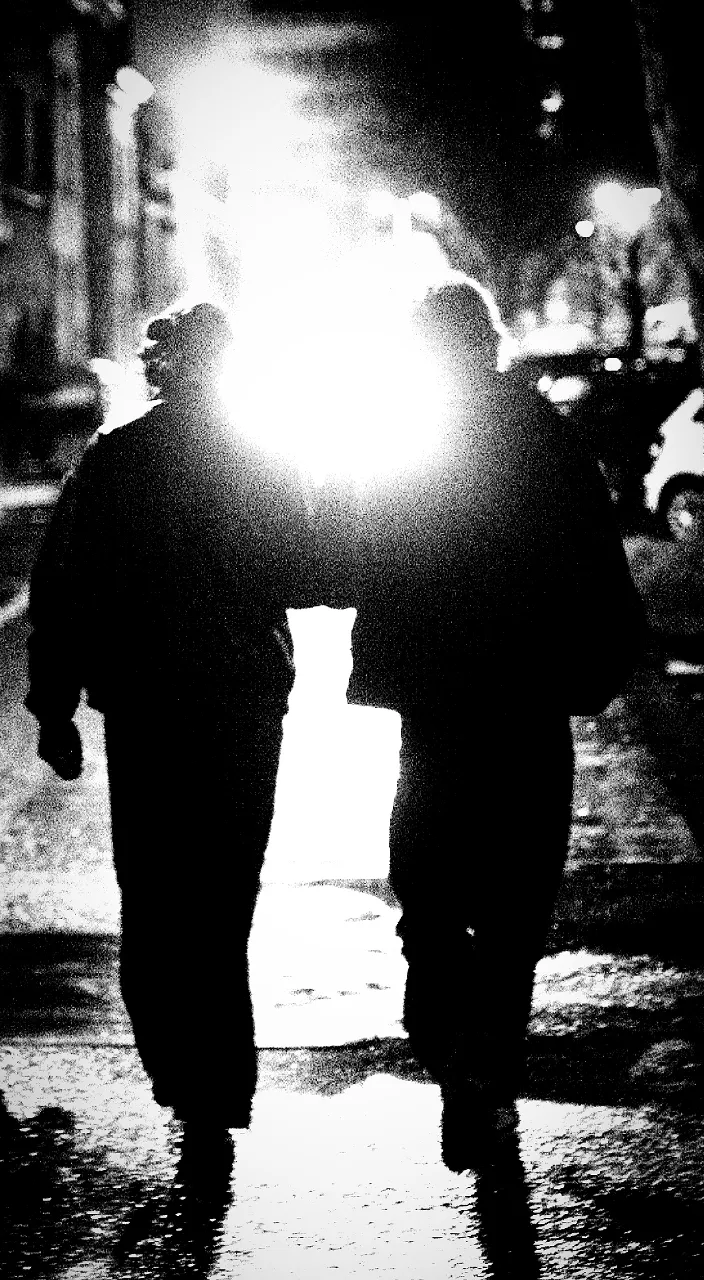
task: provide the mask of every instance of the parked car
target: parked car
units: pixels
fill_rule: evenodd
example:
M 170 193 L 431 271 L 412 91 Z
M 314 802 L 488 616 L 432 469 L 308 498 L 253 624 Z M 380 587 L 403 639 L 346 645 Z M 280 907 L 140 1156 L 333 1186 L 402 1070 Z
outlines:
M 704 405 L 704 390 L 695 387 L 661 425 L 658 440 L 651 446 L 652 466 L 644 478 L 644 493 L 646 506 L 658 519 L 663 530 L 678 539 L 704 533 L 704 421 L 699 416 Z
M 518 367 L 521 374 L 534 384 L 570 422 L 575 432 L 598 460 L 618 514 L 620 527 L 625 535 L 654 532 L 653 526 L 666 520 L 659 506 L 661 484 L 651 505 L 645 495 L 645 479 L 654 467 L 654 449 L 664 445 L 661 430 L 678 411 L 701 380 L 698 348 L 692 344 L 672 352 L 670 357 L 648 362 L 630 360 L 624 350 L 607 355 L 582 351 L 569 355 L 524 358 Z M 663 482 L 672 478 L 673 483 L 663 497 L 663 507 L 675 490 L 675 476 L 684 470 L 675 463 L 669 444 L 662 464 Z M 696 477 L 704 468 L 692 465 L 691 474 Z M 675 533 L 685 528 L 680 520 Z M 689 511 L 682 517 L 687 526 Z M 663 469 L 673 463 L 666 476 Z

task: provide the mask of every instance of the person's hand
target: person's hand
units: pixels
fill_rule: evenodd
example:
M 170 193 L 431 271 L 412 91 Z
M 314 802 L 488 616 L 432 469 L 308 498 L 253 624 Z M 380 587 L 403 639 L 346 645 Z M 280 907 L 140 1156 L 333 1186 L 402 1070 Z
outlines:
M 62 780 L 71 781 L 77 779 L 82 772 L 83 760 L 82 743 L 78 729 L 72 720 L 63 720 L 59 721 L 46 721 L 40 724 L 38 747 L 38 754 L 54 771 Z

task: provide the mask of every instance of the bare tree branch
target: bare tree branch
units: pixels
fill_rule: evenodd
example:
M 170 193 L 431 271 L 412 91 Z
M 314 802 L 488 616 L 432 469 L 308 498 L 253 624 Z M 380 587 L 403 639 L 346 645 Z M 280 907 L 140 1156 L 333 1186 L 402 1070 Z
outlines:
M 699 337 L 700 360 L 704 377 L 704 166 L 700 133 L 702 113 L 702 76 L 698 16 L 698 7 L 689 0 L 632 0 L 640 40 L 645 86 L 645 101 L 656 151 L 664 209 L 689 272 L 693 318 Z

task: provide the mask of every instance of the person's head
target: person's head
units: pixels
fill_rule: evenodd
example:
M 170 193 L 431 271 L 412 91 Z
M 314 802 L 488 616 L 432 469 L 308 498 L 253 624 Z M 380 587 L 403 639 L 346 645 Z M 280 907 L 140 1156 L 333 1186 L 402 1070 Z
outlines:
M 505 355 L 508 333 L 491 293 L 476 280 L 467 277 L 430 289 L 414 311 L 414 322 L 416 329 L 435 357 L 457 384 L 460 392 L 465 382 L 477 377 L 488 377 L 505 367 Z
M 159 314 L 148 323 L 140 356 L 144 367 L 146 380 L 153 392 L 167 402 L 196 396 L 207 397 L 215 392 L 224 354 L 232 342 L 233 336 L 229 320 L 223 309 L 209 302 L 199 302 L 187 307 L 175 306 Z

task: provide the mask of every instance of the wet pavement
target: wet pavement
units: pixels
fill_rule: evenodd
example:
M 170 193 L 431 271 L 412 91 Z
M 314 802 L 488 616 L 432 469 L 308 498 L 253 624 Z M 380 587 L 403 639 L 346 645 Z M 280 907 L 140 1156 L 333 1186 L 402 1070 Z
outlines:
M 106 782 L 99 716 L 80 711 L 88 765 L 79 783 L 62 784 L 36 759 L 34 723 L 21 707 L 26 621 L 21 615 L 0 629 L 0 863 L 2 871 L 0 1058 L 3 1199 L 10 1214 L 0 1239 L 0 1274 L 82 1280 L 105 1277 L 386 1276 L 407 1280 L 437 1276 L 649 1277 L 678 1279 L 702 1274 L 704 1199 L 701 1158 L 704 1043 L 701 909 L 704 890 L 700 853 L 646 737 L 635 694 L 617 701 L 602 718 L 573 722 L 578 764 L 570 858 L 546 956 L 539 966 L 529 1041 L 529 1070 L 516 1136 L 490 1146 L 477 1170 L 455 1174 L 442 1162 L 440 1093 L 414 1061 L 400 1025 L 404 967 L 394 930 L 399 911 L 386 885 L 385 829 L 395 777 L 399 722 L 390 713 L 362 712 L 343 705 L 349 616 L 316 610 L 293 618 L 300 673 L 286 729 L 276 816 L 250 952 L 261 1070 L 251 1129 L 238 1135 L 233 1169 L 220 1151 L 188 1165 L 170 1114 L 155 1106 L 135 1052 L 117 985 L 118 903 L 110 859 Z M 540 845 L 526 813 L 526 855 Z M 529 752 L 530 724 L 516 729 Z
M 14 1229 L 3 1240 L 8 1275 L 46 1275 L 61 1280 L 170 1276 L 385 1276 L 416 1280 L 431 1276 L 642 1277 L 682 1277 L 702 1274 L 701 1116 L 676 1105 L 609 1106 L 528 1098 L 519 1103 L 519 1135 L 477 1173 L 453 1174 L 441 1162 L 439 1142 L 440 1099 L 437 1088 L 382 1061 L 364 1078 L 337 1075 L 338 1054 L 265 1054 L 251 1128 L 237 1138 L 234 1170 L 222 1169 L 214 1158 L 190 1181 L 180 1169 L 175 1131 L 151 1100 L 133 1051 L 25 1046 L 5 1050 L 5 1069 L 16 1123 L 9 1125 L 9 1208 L 17 1204 Z

